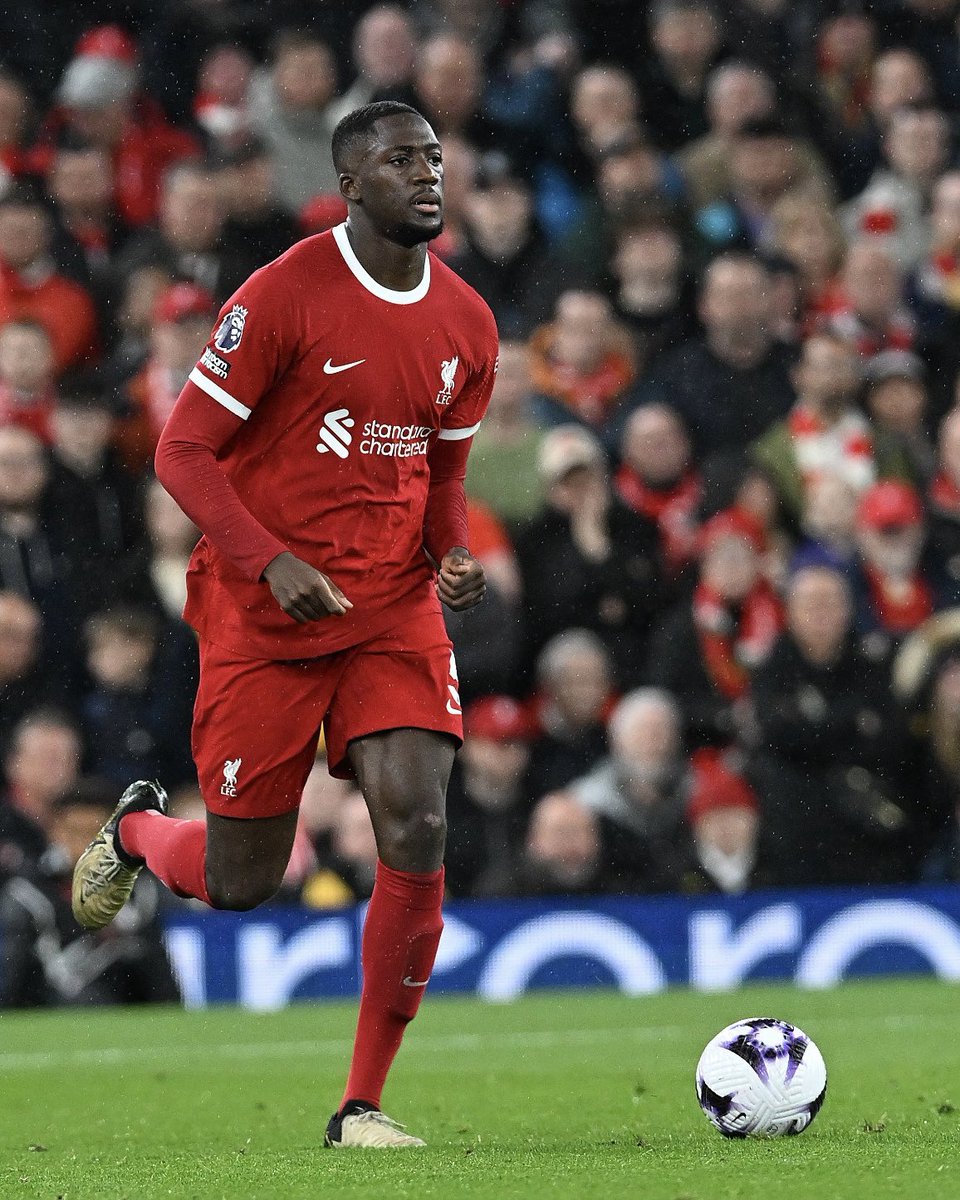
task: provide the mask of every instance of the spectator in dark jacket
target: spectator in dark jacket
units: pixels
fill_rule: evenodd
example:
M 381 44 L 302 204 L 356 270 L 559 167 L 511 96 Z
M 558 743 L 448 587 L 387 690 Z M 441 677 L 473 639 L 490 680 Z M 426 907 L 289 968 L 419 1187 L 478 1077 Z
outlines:
M 854 635 L 852 598 L 845 573 L 826 565 L 800 567 L 791 578 L 788 595 L 788 626 L 768 661 L 754 672 L 752 698 L 757 728 L 753 778 L 763 800 L 771 859 L 780 882 L 794 884 L 889 881 L 906 878 L 910 871 L 910 820 L 898 793 L 898 768 L 903 748 L 903 731 L 894 711 L 886 662 L 873 656 Z
M 50 844 L 35 868 L 7 880 L 0 889 L 0 934 L 3 938 L 4 961 L 0 979 L 0 1007 L 121 1004 L 178 1001 L 180 997 L 165 950 L 157 914 L 161 890 L 149 875 L 139 880 L 130 901 L 108 931 L 81 931 L 71 913 L 71 885 L 74 864 L 117 801 L 113 789 L 101 780 L 83 779 L 54 804 L 50 826 Z
M 540 450 L 540 473 L 547 488 L 547 506 L 518 538 L 517 548 L 523 579 L 529 649 L 532 656 L 551 636 L 573 626 L 595 630 L 610 651 L 618 684 L 628 687 L 639 679 L 645 655 L 649 630 L 663 603 L 657 528 L 653 522 L 632 511 L 613 496 L 606 460 L 601 445 L 587 430 L 577 426 L 560 426 L 545 437 Z

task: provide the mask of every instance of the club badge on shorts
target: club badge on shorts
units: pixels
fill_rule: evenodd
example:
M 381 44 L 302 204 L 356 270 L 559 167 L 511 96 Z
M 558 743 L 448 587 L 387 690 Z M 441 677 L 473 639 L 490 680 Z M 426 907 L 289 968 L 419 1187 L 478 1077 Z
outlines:
M 213 345 L 223 353 L 231 353 L 240 345 L 248 312 L 248 309 L 240 305 L 234 305 L 224 317 L 216 333 Z
M 239 758 L 225 761 L 223 769 L 224 778 L 224 782 L 221 788 L 221 794 L 225 796 L 236 797 L 237 793 L 237 775 L 243 759 Z

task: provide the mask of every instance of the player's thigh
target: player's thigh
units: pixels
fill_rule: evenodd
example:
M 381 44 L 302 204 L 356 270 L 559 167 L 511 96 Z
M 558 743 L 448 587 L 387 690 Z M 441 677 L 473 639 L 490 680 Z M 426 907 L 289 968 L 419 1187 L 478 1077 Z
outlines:
M 351 652 L 338 679 L 325 726 L 330 773 L 344 777 L 356 776 L 366 795 L 396 791 L 391 785 L 396 779 L 430 794 L 444 795 L 455 750 L 462 742 L 462 720 L 455 657 L 440 614 L 420 616 Z M 372 737 L 393 731 L 409 731 L 399 738 Z M 370 743 L 366 749 L 353 748 L 362 740 Z M 416 737 L 418 730 L 429 736 Z
M 232 820 L 261 820 L 295 813 L 314 758 L 320 730 L 337 679 L 338 656 L 304 661 L 271 661 L 241 658 L 209 643 L 201 645 L 201 673 L 194 712 L 193 749 L 200 787 L 208 813 Z
M 270 898 L 280 886 L 292 849 L 297 823 L 297 810 L 275 816 L 260 818 L 243 818 L 223 817 L 207 812 L 206 880 L 211 897 L 219 907 L 254 907 Z

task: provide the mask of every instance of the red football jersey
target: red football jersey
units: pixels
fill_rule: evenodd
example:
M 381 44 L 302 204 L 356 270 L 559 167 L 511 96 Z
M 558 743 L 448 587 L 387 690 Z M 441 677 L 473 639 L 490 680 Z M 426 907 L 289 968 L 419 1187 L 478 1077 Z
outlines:
M 243 504 L 267 534 L 242 562 L 203 536 L 190 563 L 186 618 L 201 634 L 222 645 L 253 657 L 298 658 L 330 653 L 367 640 L 419 610 L 437 611 L 432 568 L 424 552 L 424 514 L 430 480 L 429 455 L 438 442 L 471 439 L 486 409 L 496 370 L 497 336 L 493 315 L 478 294 L 428 252 L 421 283 L 411 291 L 394 292 L 377 283 L 357 260 L 343 225 L 298 243 L 278 259 L 255 273 L 224 306 L 216 327 L 178 403 L 223 428 L 223 409 L 236 416 L 236 432 L 216 442 L 216 460 Z M 329 576 L 355 605 L 346 615 L 300 625 L 282 611 L 260 576 L 264 566 L 284 547 Z

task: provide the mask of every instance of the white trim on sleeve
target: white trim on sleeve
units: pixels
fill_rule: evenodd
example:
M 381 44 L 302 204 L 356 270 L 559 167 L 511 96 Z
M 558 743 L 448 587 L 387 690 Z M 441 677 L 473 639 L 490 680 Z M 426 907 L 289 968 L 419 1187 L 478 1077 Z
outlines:
M 477 432 L 480 427 L 480 421 L 471 427 L 447 429 L 441 428 L 438 435 L 439 440 L 450 440 L 452 441 L 463 440 L 473 436 Z
M 245 420 L 251 416 L 252 410 L 240 402 L 216 383 L 204 375 L 195 367 L 189 375 L 189 381 L 193 383 L 221 405 L 237 416 Z

